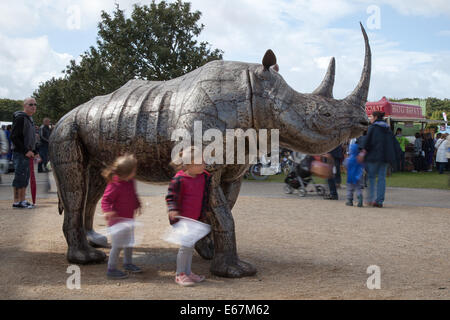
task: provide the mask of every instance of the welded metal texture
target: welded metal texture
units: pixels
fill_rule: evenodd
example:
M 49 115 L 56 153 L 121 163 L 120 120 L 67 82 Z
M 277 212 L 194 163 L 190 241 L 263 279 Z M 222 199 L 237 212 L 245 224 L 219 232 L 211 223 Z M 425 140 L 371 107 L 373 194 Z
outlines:
M 276 58 L 272 51 L 268 50 L 261 64 L 226 61 L 213 61 L 181 77 L 166 82 L 133 80 L 109 95 L 97 97 L 69 112 L 57 124 L 50 138 L 49 154 L 58 188 L 60 211 L 64 211 L 64 222 L 63 229 L 68 245 L 67 259 L 71 262 L 83 264 L 102 261 L 106 258 L 104 253 L 91 247 L 86 235 L 96 234 L 92 231 L 95 208 L 105 188 L 105 183 L 100 173 L 103 168 L 113 162 L 116 157 L 126 152 L 134 154 L 138 160 L 137 179 L 148 182 L 169 181 L 174 172 L 169 166 L 172 148 L 176 142 L 170 140 L 174 129 L 187 129 L 193 137 L 194 121 L 202 121 L 202 132 L 214 127 L 225 133 L 225 129 L 279 129 L 280 145 L 295 151 L 313 154 L 325 153 L 350 138 L 359 136 L 367 128 L 368 122 L 364 107 L 368 95 L 371 67 L 371 53 L 366 33 L 361 25 L 366 47 L 364 66 L 360 81 L 351 95 L 344 99 L 339 100 L 332 98 L 335 64 L 333 57 L 324 80 L 312 94 L 296 93 L 275 70 Z M 214 274 L 227 277 L 241 277 L 255 274 L 256 270 L 251 264 L 241 261 L 237 256 L 234 222 L 231 211 L 238 196 L 243 175 L 249 165 L 209 165 L 212 177 L 209 220 L 212 226 L 212 235 L 197 243 L 196 249 L 203 258 L 212 259 L 211 270 Z

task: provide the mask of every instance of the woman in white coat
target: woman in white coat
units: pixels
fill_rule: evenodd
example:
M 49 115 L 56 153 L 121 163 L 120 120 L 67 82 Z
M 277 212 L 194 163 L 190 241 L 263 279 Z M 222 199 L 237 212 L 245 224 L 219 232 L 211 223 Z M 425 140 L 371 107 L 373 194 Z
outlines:
M 449 134 L 443 134 L 440 139 L 437 140 L 435 146 L 436 151 L 437 149 L 436 158 L 436 164 L 440 174 L 443 174 L 445 166 L 447 165 L 447 160 L 448 162 L 447 155 L 447 143 L 446 139 L 448 135 Z

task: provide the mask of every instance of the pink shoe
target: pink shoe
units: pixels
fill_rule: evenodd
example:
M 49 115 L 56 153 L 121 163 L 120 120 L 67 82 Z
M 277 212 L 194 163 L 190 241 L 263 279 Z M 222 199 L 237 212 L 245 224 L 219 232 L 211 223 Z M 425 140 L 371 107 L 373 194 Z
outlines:
M 180 273 L 179 275 L 176 275 L 175 280 L 176 283 L 182 286 L 186 287 L 195 285 L 195 284 L 191 278 L 184 273 Z
M 195 283 L 203 282 L 205 280 L 205 276 L 201 275 L 197 275 L 191 272 L 191 274 L 187 276 Z

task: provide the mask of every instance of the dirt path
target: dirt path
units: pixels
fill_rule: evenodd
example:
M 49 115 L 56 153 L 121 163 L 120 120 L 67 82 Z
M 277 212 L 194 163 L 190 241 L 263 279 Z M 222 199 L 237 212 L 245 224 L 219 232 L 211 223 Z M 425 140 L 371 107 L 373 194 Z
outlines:
M 450 209 L 410 206 L 389 205 L 384 209 L 347 207 L 342 202 L 319 200 L 313 197 L 304 199 L 294 197 L 286 199 L 265 198 L 253 196 L 240 196 L 234 209 L 239 253 L 241 258 L 255 264 L 259 271 L 255 277 L 239 279 L 226 279 L 213 276 L 209 273 L 209 263 L 194 255 L 193 267 L 195 272 L 207 275 L 207 282 L 194 288 L 180 288 L 173 281 L 177 248 L 161 240 L 160 236 L 167 227 L 166 209 L 163 196 L 142 197 L 146 208 L 140 220 L 146 227 L 142 229 L 143 241 L 134 252 L 134 261 L 146 271 L 122 281 L 107 280 L 105 276 L 106 264 L 81 266 L 81 290 L 69 290 L 66 286 L 68 263 L 65 259 L 66 244 L 62 232 L 63 217 L 57 214 L 56 199 L 41 199 L 39 209 L 20 211 L 11 209 L 9 201 L 0 201 L 0 299 L 108 299 L 113 298 L 142 299 L 376 299 L 450 299 Z M 367 267 L 375 264 L 381 268 L 381 290 L 370 290 L 366 288 Z M 97 231 L 106 227 L 101 218 L 95 220 Z

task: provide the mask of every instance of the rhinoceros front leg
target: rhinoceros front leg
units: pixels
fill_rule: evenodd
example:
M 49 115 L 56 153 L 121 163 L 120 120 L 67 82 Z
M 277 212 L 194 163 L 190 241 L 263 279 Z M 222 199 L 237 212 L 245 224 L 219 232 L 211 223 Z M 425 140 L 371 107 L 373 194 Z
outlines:
M 212 232 L 214 241 L 214 255 L 210 270 L 215 275 L 232 278 L 236 278 L 255 275 L 257 271 L 252 265 L 239 259 L 237 253 L 234 220 L 232 216 L 231 209 L 236 201 L 241 182 L 240 180 L 232 183 L 223 183 L 216 186 L 213 178 L 213 184 L 211 188 L 211 196 L 210 201 L 212 212 L 210 215 L 210 220 L 212 228 Z
M 204 259 L 209 260 L 213 259 L 214 255 L 214 244 L 212 232 L 205 237 L 200 240 L 196 243 L 195 248 L 198 254 Z M 241 186 L 242 182 L 242 176 L 240 179 L 231 183 L 221 183 L 222 190 L 224 193 L 228 203 L 230 210 L 232 210 L 237 200 Z

